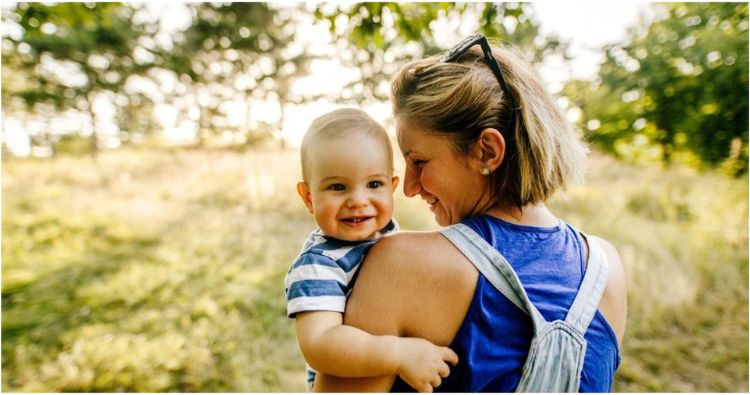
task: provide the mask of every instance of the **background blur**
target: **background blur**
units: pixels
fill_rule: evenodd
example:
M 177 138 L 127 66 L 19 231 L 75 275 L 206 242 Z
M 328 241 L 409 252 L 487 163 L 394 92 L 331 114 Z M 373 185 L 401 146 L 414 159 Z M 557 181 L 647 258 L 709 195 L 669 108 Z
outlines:
M 477 32 L 520 47 L 593 148 L 587 181 L 550 201 L 553 211 L 576 227 L 609 239 L 619 250 L 629 281 L 629 321 L 614 391 L 748 392 L 748 3 L 495 3 L 315 3 L 286 5 L 270 3 L 2 3 L 2 391 L 87 391 L 304 392 L 304 363 L 296 344 L 292 322 L 285 317 L 284 275 L 314 223 L 296 197 L 299 140 L 313 117 L 339 106 L 362 106 L 393 131 L 387 99 L 389 77 L 408 60 L 444 51 L 465 36 Z M 430 213 L 420 202 L 407 199 L 396 192 L 396 217 L 405 229 L 436 229 Z M 397 154 L 397 171 L 404 171 Z

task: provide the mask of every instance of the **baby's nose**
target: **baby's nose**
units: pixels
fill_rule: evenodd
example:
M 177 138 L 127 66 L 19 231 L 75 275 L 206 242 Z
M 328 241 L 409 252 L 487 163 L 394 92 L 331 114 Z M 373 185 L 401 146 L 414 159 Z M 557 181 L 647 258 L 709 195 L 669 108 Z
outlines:
M 350 207 L 359 207 L 367 205 L 369 200 L 366 193 L 360 189 L 357 189 L 350 194 L 347 200 L 347 205 Z

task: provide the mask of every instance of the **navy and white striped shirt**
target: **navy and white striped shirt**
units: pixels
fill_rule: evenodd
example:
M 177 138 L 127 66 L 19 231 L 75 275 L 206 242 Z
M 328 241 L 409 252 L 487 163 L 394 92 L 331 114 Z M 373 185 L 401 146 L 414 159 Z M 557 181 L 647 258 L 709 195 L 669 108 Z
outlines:
M 320 229 L 314 230 L 304 244 L 302 250 L 287 273 L 285 280 L 285 290 L 287 297 L 287 316 L 294 318 L 297 312 L 314 311 L 332 311 L 344 313 L 346 300 L 352 288 L 356 274 L 366 254 L 379 237 L 398 230 L 397 222 L 393 218 L 374 238 L 361 241 L 345 241 L 333 238 L 324 234 Z

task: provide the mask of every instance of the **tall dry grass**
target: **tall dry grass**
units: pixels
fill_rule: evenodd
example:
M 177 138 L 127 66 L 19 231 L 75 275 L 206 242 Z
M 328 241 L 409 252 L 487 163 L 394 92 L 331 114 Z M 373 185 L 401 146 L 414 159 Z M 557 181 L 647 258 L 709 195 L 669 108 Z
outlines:
M 314 223 L 297 199 L 294 185 L 299 176 L 297 151 L 158 151 L 123 149 L 91 158 L 60 157 L 49 160 L 5 160 L 2 171 L 2 388 L 6 391 L 210 391 L 304 392 L 304 364 L 294 338 L 293 323 L 285 317 L 283 275 Z M 593 158 L 588 181 L 549 203 L 556 213 L 579 229 L 607 238 L 619 249 L 629 281 L 629 318 L 622 363 L 613 388 L 618 391 L 748 391 L 748 182 L 679 168 L 666 170 L 625 166 L 605 157 Z M 429 212 L 418 199 L 405 199 L 399 190 L 396 200 L 396 217 L 405 229 L 436 229 Z

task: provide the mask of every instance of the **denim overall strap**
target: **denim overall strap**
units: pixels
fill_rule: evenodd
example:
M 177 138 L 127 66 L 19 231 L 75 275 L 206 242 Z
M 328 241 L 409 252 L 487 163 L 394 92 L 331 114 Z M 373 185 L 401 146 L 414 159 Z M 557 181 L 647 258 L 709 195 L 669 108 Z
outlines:
M 459 223 L 439 231 L 456 247 L 460 250 L 490 282 L 499 291 L 524 312 L 530 315 L 534 324 L 535 333 L 540 333 L 547 325 L 546 321 L 538 310 L 530 301 L 517 275 L 508 262 L 499 252 L 473 230 L 464 224 Z
M 583 235 L 589 247 L 589 258 L 583 280 L 576 297 L 566 317 L 565 321 L 582 334 L 585 333 L 596 312 L 608 279 L 608 265 L 606 256 L 601 246 L 595 241 Z

